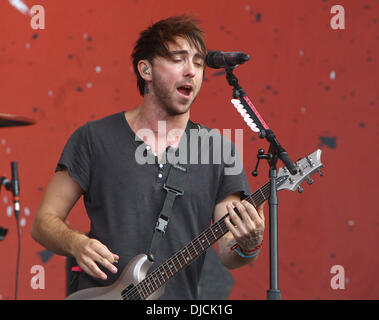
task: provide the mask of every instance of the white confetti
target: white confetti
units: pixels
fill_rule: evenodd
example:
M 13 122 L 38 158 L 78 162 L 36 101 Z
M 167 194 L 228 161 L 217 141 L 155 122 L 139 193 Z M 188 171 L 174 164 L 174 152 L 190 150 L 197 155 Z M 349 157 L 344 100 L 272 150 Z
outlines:
M 92 88 L 93 86 L 93 84 L 91 83 L 87 83 L 87 88 Z
M 10 217 L 12 216 L 13 211 L 13 207 L 12 206 L 8 206 L 6 212 L 7 216 Z
M 301 112 L 304 113 L 306 112 L 306 108 L 305 107 L 301 107 Z
M 10 154 L 11 152 L 11 148 L 9 147 L 6 148 L 6 153 Z
M 95 71 L 96 69 L 96 73 L 100 73 L 101 71 L 101 66 L 96 66 Z
M 8 203 L 8 198 L 7 197 L 3 197 L 3 202 L 4 204 Z
M 331 80 L 335 80 L 336 76 L 336 73 L 333 69 L 330 73 L 330 78 Z
M 26 219 L 25 218 L 21 218 L 20 221 L 20 226 L 23 227 L 26 225 Z
M 30 214 L 30 209 L 27 207 L 25 207 L 24 210 L 24 214 L 27 216 L 31 215 Z
M 26 43 L 25 47 L 26 49 L 30 49 L 31 48 L 31 44 L 30 43 Z
M 299 56 L 303 56 L 304 55 L 304 51 L 303 50 L 299 50 Z
M 48 93 L 49 96 L 52 96 L 53 95 L 53 91 L 51 90 L 49 90 Z
M 5 145 L 6 144 L 6 140 L 4 139 L 2 139 L 1 142 L 2 145 Z
M 348 222 L 347 222 L 350 227 L 354 226 L 355 224 L 354 220 L 348 220 Z

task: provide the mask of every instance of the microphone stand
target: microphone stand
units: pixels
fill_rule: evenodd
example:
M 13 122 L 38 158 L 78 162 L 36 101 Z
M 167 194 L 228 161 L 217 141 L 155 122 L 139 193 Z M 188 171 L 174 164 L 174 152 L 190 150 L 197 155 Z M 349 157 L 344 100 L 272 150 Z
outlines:
M 238 83 L 238 79 L 233 73 L 234 67 L 229 67 L 225 69 L 226 71 L 226 78 L 228 82 L 233 88 L 233 99 L 239 99 L 245 110 L 241 114 L 245 117 L 251 118 L 255 124 L 251 129 L 255 132 L 259 132 L 259 138 L 267 140 L 270 145 L 268 154 L 264 154 L 264 150 L 259 150 L 258 155 L 258 161 L 255 169 L 252 173 L 253 177 L 257 175 L 257 170 L 260 159 L 267 159 L 269 163 L 270 192 L 269 205 L 269 222 L 270 256 L 270 286 L 267 295 L 267 300 L 281 300 L 281 292 L 279 288 L 278 273 L 278 201 L 276 184 L 277 172 L 277 160 L 280 158 L 292 175 L 296 174 L 297 170 L 284 148 L 280 145 L 273 132 L 268 126 L 256 109 L 243 89 Z M 243 114 L 246 110 L 246 115 Z
M 19 187 L 18 168 L 18 163 L 14 161 L 11 161 L 12 180 L 8 180 L 5 176 L 0 177 L 0 190 L 2 185 L 9 191 L 13 194 L 14 206 L 14 212 L 16 220 L 17 232 L 18 241 L 17 252 L 16 272 L 15 291 L 15 300 L 19 299 L 18 298 L 18 291 L 19 269 L 20 262 L 21 240 L 21 233 L 19 221 L 20 211 L 19 193 L 20 185 Z M 0 227 L 0 230 L 3 236 L 0 240 L 6 235 L 8 230 Z

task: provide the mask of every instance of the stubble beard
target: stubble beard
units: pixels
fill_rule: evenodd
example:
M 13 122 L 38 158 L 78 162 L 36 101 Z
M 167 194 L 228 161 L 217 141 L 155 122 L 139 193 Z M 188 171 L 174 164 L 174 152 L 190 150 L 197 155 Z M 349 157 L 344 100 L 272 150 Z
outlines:
M 176 89 L 171 90 L 160 81 L 156 79 L 152 81 L 152 85 L 153 91 L 157 101 L 167 113 L 168 115 L 173 116 L 181 115 L 187 113 L 192 105 L 196 99 L 197 93 L 194 96 L 185 106 L 186 107 L 182 108 L 183 104 L 173 102 L 173 98 L 176 93 Z

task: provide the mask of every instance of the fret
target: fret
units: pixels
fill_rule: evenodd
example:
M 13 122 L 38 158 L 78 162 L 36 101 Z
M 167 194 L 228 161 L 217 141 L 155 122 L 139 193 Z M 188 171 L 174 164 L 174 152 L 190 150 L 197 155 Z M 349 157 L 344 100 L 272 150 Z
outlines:
M 150 294 L 158 288 L 154 288 L 154 286 L 149 277 L 147 277 L 145 281 L 146 281 L 147 288 L 151 289 L 150 288 L 153 290 L 150 292 Z
M 139 296 L 140 296 L 142 300 L 146 299 L 148 297 L 142 292 L 141 292 L 140 288 L 140 284 L 137 284 L 135 287 L 137 291 Z
M 251 200 L 252 205 L 256 208 L 257 206 L 252 198 L 248 200 L 250 200 L 249 203 Z
M 204 234 L 204 235 L 208 243 L 208 246 L 211 246 L 212 244 L 209 240 L 205 233 Z
M 162 266 L 158 269 L 160 270 L 159 272 L 162 278 L 164 283 L 169 279 L 169 278 L 166 272 L 164 267 Z
M 188 245 L 187 243 L 186 249 L 188 254 L 189 254 L 189 257 L 192 261 L 193 255 L 193 250 L 191 246 L 189 246 L 193 243 L 191 241 Z
M 198 254 L 198 253 L 194 244 L 194 243 L 196 239 L 195 240 L 191 242 L 191 243 L 193 247 L 195 252 L 195 256 L 199 255 Z
M 265 191 L 266 197 L 267 198 L 271 197 L 270 196 L 271 187 L 269 187 L 271 186 L 267 187 Z
M 215 239 L 216 241 L 217 239 L 217 238 L 213 232 L 212 228 L 211 226 L 210 230 L 212 234 Z
M 259 190 L 261 193 L 264 199 L 265 201 L 266 199 L 266 198 L 264 194 L 260 188 Z
M 199 237 L 199 242 L 201 245 L 203 250 L 208 247 L 206 244 L 207 242 L 209 246 L 209 243 L 206 236 L 203 234 L 202 233 Z
M 187 246 L 184 248 L 186 249 L 188 254 L 186 262 L 188 263 L 188 262 L 192 260 L 192 256 L 189 250 L 189 247 Z
M 152 281 L 153 279 L 155 286 L 156 284 L 157 288 L 159 288 L 161 284 L 159 280 L 156 276 L 156 272 L 154 272 L 156 271 L 152 272 L 151 277 L 152 275 Z M 159 281 L 159 285 L 157 285 L 156 279 L 157 280 Z
M 223 221 L 219 220 L 221 221 L 220 225 L 221 229 L 223 231 L 223 235 L 224 234 L 229 231 L 225 223 L 224 219 L 221 220 Z
M 146 287 L 144 287 L 144 281 L 143 281 L 138 284 L 139 288 L 143 289 L 142 290 L 142 292 L 140 292 L 140 295 L 144 297 L 147 297 L 148 296 Z
M 176 273 L 175 272 L 174 273 L 172 269 L 174 266 L 176 272 L 177 270 L 171 259 L 169 259 L 165 265 L 166 265 L 168 270 L 171 272 L 171 276 L 172 276 Z
M 200 238 L 196 238 L 196 243 L 195 247 L 196 247 L 198 252 L 197 255 L 198 256 L 200 255 L 206 250 L 200 240 Z
M 182 264 L 180 262 L 178 254 L 174 256 L 176 257 L 176 258 L 179 263 L 180 267 L 181 268 L 182 268 Z M 180 253 L 180 252 L 179 251 L 179 253 Z
M 218 238 L 218 234 L 220 229 L 218 226 L 218 224 L 217 222 L 214 226 L 214 230 L 216 235 L 216 238 Z
M 146 281 L 145 283 L 144 281 L 143 286 L 145 291 L 147 295 L 147 296 L 151 294 L 154 290 L 152 290 L 150 291 L 148 286 L 147 285 Z
M 186 261 L 187 261 L 186 257 L 183 252 L 182 250 L 181 252 L 184 259 L 184 265 L 186 265 Z M 184 249 L 185 249 L 185 248 L 184 247 Z

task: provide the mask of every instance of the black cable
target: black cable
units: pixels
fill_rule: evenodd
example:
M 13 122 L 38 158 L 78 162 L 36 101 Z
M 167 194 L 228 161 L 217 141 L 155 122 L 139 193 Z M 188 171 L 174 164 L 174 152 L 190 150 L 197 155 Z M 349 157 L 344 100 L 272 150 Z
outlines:
M 21 235 L 19 221 L 19 215 L 15 213 L 17 230 L 17 236 L 18 240 L 17 253 L 16 271 L 15 288 L 15 300 L 17 300 L 18 296 L 18 286 L 19 270 L 20 262 L 21 244 Z

